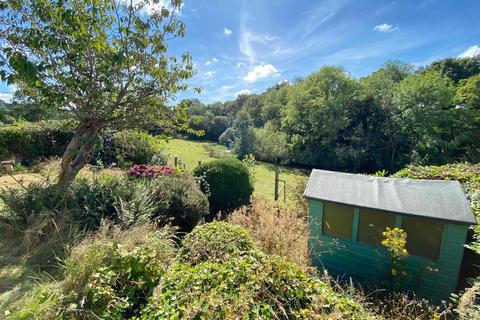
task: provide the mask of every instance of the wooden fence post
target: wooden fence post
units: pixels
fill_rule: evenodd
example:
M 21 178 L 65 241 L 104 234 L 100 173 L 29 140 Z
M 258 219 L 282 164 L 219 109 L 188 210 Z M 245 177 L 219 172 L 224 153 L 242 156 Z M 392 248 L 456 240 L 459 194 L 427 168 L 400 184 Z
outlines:
M 275 177 L 274 194 L 274 200 L 277 201 L 279 196 L 279 169 L 277 166 L 275 169 Z
M 176 155 L 174 158 L 174 166 L 177 167 L 178 163 L 178 158 Z

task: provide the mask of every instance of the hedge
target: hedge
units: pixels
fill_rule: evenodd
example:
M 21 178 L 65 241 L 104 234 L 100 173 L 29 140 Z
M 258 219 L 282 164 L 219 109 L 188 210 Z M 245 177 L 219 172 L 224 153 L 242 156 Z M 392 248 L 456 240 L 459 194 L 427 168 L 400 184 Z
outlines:
M 76 126 L 76 122 L 69 120 L 52 120 L 32 123 L 28 122 L 22 122 L 9 125 L 0 125 L 0 160 L 14 159 L 27 165 L 39 159 L 62 156 L 65 149 L 68 143 L 71 139 Z

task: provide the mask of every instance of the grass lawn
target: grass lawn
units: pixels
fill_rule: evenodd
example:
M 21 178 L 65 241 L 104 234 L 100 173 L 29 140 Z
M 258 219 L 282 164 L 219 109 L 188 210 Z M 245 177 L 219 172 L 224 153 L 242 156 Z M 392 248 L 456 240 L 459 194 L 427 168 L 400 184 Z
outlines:
M 234 156 L 228 149 L 221 145 L 212 142 L 194 141 L 179 139 L 170 139 L 166 146 L 167 151 L 170 155 L 168 163 L 173 164 L 176 155 L 179 161 L 185 164 L 188 171 L 190 171 L 198 165 L 198 160 L 203 163 L 220 158 Z M 275 167 L 273 164 L 257 161 L 255 168 L 255 189 L 254 194 L 257 196 L 262 196 L 273 200 L 274 190 L 274 174 Z M 306 181 L 308 177 L 308 171 L 284 166 L 280 166 L 280 179 L 286 180 L 287 197 L 293 192 L 298 181 Z

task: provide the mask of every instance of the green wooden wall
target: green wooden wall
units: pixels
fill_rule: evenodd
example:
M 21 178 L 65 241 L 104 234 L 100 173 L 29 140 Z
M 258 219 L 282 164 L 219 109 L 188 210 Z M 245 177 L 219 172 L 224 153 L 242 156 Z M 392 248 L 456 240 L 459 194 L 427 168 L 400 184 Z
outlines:
M 326 268 L 332 274 L 338 276 L 349 276 L 353 278 L 379 288 L 386 288 L 388 284 L 388 254 L 385 248 L 357 242 L 357 237 L 359 214 L 359 208 L 354 209 L 354 221 L 352 227 L 352 240 L 347 240 L 329 237 L 322 234 L 323 205 L 322 201 L 309 199 L 309 225 L 310 231 L 309 250 L 313 264 L 320 268 Z M 450 293 L 455 291 L 464 249 L 468 225 L 445 223 L 443 231 L 439 260 L 435 261 L 409 255 L 407 263 L 408 278 L 402 287 L 416 292 L 417 296 L 425 297 L 435 302 L 448 299 Z M 395 215 L 395 227 L 401 227 L 402 221 L 402 215 Z M 427 271 L 432 268 L 439 270 L 435 272 Z

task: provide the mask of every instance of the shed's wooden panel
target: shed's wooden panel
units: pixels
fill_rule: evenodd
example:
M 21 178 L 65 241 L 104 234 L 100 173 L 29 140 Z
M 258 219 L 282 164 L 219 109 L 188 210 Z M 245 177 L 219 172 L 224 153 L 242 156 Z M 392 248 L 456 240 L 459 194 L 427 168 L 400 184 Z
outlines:
M 349 276 L 377 287 L 387 287 L 388 275 L 388 253 L 386 249 L 380 246 L 373 246 L 356 241 L 358 223 L 353 223 L 352 240 L 337 239 L 322 235 L 323 201 L 309 199 L 309 226 L 310 230 L 309 251 L 313 262 L 316 266 L 325 268 L 337 276 Z M 455 292 L 464 249 L 468 226 L 464 224 L 445 223 L 442 238 L 438 260 L 434 261 L 410 255 L 407 262 L 408 279 L 404 285 L 408 290 L 413 290 L 420 296 L 426 297 L 436 302 L 447 299 L 451 292 Z M 396 219 L 396 226 L 401 227 L 402 216 L 397 214 Z M 435 272 L 429 272 L 429 268 L 439 269 Z M 355 210 L 357 215 L 359 210 Z

